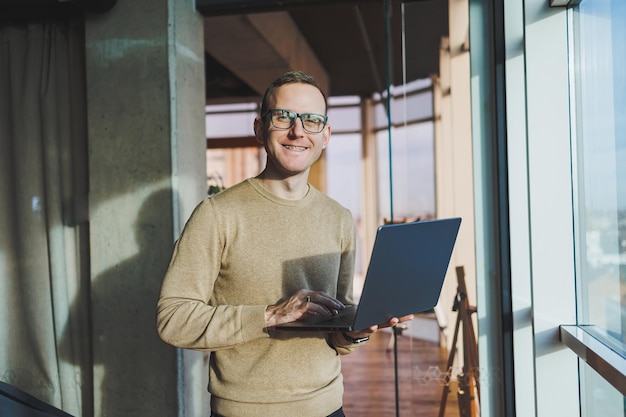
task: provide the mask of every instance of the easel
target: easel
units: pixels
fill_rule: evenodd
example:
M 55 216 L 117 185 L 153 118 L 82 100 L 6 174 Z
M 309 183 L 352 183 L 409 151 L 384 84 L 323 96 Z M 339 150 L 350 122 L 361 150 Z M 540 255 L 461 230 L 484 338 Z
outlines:
M 477 343 L 472 320 L 471 314 L 476 312 L 476 307 L 469 304 L 464 276 L 464 267 L 456 267 L 458 286 L 454 301 L 453 311 L 457 311 L 457 317 L 452 345 L 448 358 L 445 382 L 443 390 L 440 405 L 439 417 L 444 417 L 451 376 L 453 363 L 457 349 L 457 342 L 460 328 L 463 332 L 463 364 L 461 372 L 458 376 L 458 404 L 460 417 L 477 417 L 480 393 Z

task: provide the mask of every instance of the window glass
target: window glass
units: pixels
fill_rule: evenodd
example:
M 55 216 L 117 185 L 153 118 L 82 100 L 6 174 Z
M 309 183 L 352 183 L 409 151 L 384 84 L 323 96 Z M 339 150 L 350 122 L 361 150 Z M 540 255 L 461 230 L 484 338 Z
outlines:
M 355 266 L 355 273 L 359 276 L 364 276 L 364 271 L 360 269 L 363 264 L 362 259 L 364 255 L 362 250 L 363 244 L 360 239 L 364 232 L 362 228 L 362 215 L 361 211 L 362 187 L 361 164 L 361 134 L 331 134 L 331 143 L 325 150 L 327 175 L 327 194 L 351 211 L 355 223 L 357 240 L 357 252 Z
M 328 122 L 331 127 L 331 133 L 333 137 L 338 133 L 347 132 L 355 132 L 360 133 L 361 125 L 360 109 L 359 105 L 349 105 L 335 106 L 329 103 L 330 105 L 328 112 Z
M 574 117 L 576 144 L 573 148 L 577 162 L 574 166 L 574 180 L 576 184 L 576 222 L 578 230 L 577 246 L 578 323 L 598 326 L 611 340 L 604 340 L 608 344 L 623 343 L 626 324 L 626 116 L 626 78 L 623 73 L 626 66 L 626 3 L 622 0 L 585 0 L 573 12 L 573 65 L 575 85 Z M 607 388 L 607 384 L 583 367 L 582 387 L 585 415 L 624 416 L 623 396 Z M 597 407 L 604 407 L 600 413 Z
M 379 211 L 384 220 L 391 217 L 392 201 L 394 221 L 398 221 L 434 218 L 435 213 L 434 144 L 434 122 L 426 122 L 391 129 L 391 173 L 389 167 L 389 136 L 388 131 L 381 131 L 377 133 L 378 177 L 380 194 L 379 199 Z M 394 186 L 390 190 L 390 180 Z
M 626 31 L 623 23 L 626 19 L 626 3 L 621 0 L 589 0 L 581 3 L 577 13 L 577 23 L 575 66 L 578 81 L 576 90 L 578 171 L 578 215 L 581 232 L 578 275 L 580 282 L 581 298 L 579 308 L 579 323 L 597 325 L 623 342 L 626 272 L 626 119 L 626 94 L 623 70 L 626 66 Z
M 432 82 L 430 79 L 421 79 L 410 83 L 405 86 L 393 86 L 390 90 L 392 96 L 390 116 L 392 124 L 396 126 L 432 119 L 433 115 L 433 105 Z M 375 94 L 374 97 L 376 103 L 375 111 L 376 129 L 386 129 L 388 122 L 386 103 L 386 91 L 384 95 Z
M 352 214 L 356 221 L 360 221 L 361 213 L 361 134 L 332 134 L 330 144 L 324 151 L 326 155 L 327 183 L 327 194 L 340 203 L 351 210 Z
M 245 137 L 253 135 L 252 127 L 258 110 L 256 103 L 238 103 L 234 104 L 230 104 L 210 105 L 205 107 L 205 114 L 206 136 L 208 139 L 215 138 L 238 137 Z
M 584 363 L 582 372 L 584 380 L 581 385 L 586 388 L 582 403 L 582 416 L 601 416 L 605 417 L 612 416 L 624 416 L 625 408 L 624 398 L 618 390 L 611 385 L 592 368 Z

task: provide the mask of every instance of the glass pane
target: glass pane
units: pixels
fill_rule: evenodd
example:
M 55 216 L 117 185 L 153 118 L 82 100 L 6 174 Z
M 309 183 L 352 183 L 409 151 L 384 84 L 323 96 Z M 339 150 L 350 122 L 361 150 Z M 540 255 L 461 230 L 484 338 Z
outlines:
M 386 219 L 391 218 L 391 197 L 393 197 L 393 216 L 396 221 L 434 218 L 435 213 L 434 147 L 434 126 L 432 122 L 426 122 L 404 127 L 391 129 L 392 162 L 391 178 L 393 182 L 393 187 L 390 191 L 389 149 L 388 132 L 383 130 L 377 134 L 378 151 L 379 185 L 380 192 L 379 209 L 381 216 Z
M 327 186 L 327 194 L 344 206 L 350 209 L 356 222 L 361 218 L 361 134 L 344 134 L 342 135 L 332 135 L 330 144 L 325 151 L 326 155 L 327 177 L 329 180 Z
M 254 103 L 238 103 L 234 104 L 227 104 L 207 106 L 205 108 L 206 118 L 205 116 L 206 134 L 206 138 L 247 137 L 253 135 L 252 127 L 257 113 L 257 105 Z
M 358 102 L 356 105 L 336 107 L 329 103 L 330 106 L 328 110 L 328 122 L 331 127 L 332 136 L 334 138 L 337 133 L 346 132 L 360 132 L 361 126 L 360 108 Z
M 582 403 L 582 416 L 623 417 L 625 408 L 624 397 L 592 368 L 585 364 L 583 370 L 583 380 L 581 385 L 586 388 Z
M 362 226 L 361 200 L 362 196 L 361 169 L 361 134 L 343 134 L 339 135 L 333 134 L 329 146 L 325 149 L 327 176 L 327 194 L 351 211 L 357 230 L 357 239 L 361 239 L 363 235 Z M 363 243 L 357 240 L 357 258 L 355 264 L 357 276 L 363 276 L 365 271 L 361 270 L 363 256 L 369 256 L 369 254 L 363 254 Z M 360 107 L 354 107 L 357 111 Z M 359 117 L 357 112 L 355 117 Z
M 401 87 L 392 87 L 391 92 L 392 97 L 391 104 L 391 115 L 392 124 L 397 126 L 414 122 L 424 121 L 433 117 L 433 105 L 432 82 L 429 78 L 422 80 L 418 80 L 407 85 L 406 88 Z M 376 106 L 375 109 L 375 125 L 377 129 L 384 129 L 388 125 L 386 103 L 386 98 L 379 95 L 375 95 Z
M 579 289 L 578 324 L 595 325 L 603 331 L 606 345 L 623 347 L 626 323 L 626 120 L 626 82 L 622 72 L 626 62 L 626 27 L 626 3 L 622 0 L 586 0 L 574 12 L 574 55 L 575 87 L 576 163 L 574 169 L 574 180 L 577 184 L 577 207 L 578 249 L 577 284 Z M 588 366 L 581 365 L 582 416 L 625 416 L 624 398 L 605 380 Z
M 626 2 L 619 0 L 581 2 L 578 11 L 578 22 L 576 66 L 579 74 L 577 93 L 578 119 L 578 206 L 582 237 L 581 244 L 579 276 L 581 295 L 579 323 L 597 325 L 623 343 L 626 272 L 626 120 L 623 115 L 626 111 L 626 84 L 621 70 L 626 64 L 626 31 L 623 24 L 626 19 Z

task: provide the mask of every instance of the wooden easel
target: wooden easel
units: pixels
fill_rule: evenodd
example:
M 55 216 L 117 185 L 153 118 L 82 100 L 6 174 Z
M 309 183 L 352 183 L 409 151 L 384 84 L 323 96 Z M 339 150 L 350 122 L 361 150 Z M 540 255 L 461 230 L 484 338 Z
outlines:
M 456 268 L 458 286 L 454 301 L 453 311 L 457 311 L 457 317 L 452 345 L 448 358 L 445 382 L 443 389 L 440 405 L 439 417 L 444 417 L 447 398 L 450 391 L 450 382 L 452 374 L 452 368 L 457 349 L 457 343 L 459 332 L 462 328 L 463 334 L 463 363 L 461 372 L 457 376 L 459 385 L 457 394 L 460 417 L 477 417 L 479 408 L 479 394 L 480 390 L 479 379 L 478 354 L 477 344 L 471 314 L 476 312 L 476 307 L 469 304 L 464 275 L 464 268 L 461 266 Z

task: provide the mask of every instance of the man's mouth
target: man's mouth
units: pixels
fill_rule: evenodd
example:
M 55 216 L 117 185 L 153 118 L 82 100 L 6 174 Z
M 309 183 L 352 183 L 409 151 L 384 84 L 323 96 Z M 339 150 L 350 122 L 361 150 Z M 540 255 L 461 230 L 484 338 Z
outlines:
M 283 145 L 286 149 L 296 151 L 303 151 L 307 149 L 308 148 L 296 146 L 290 145 Z

